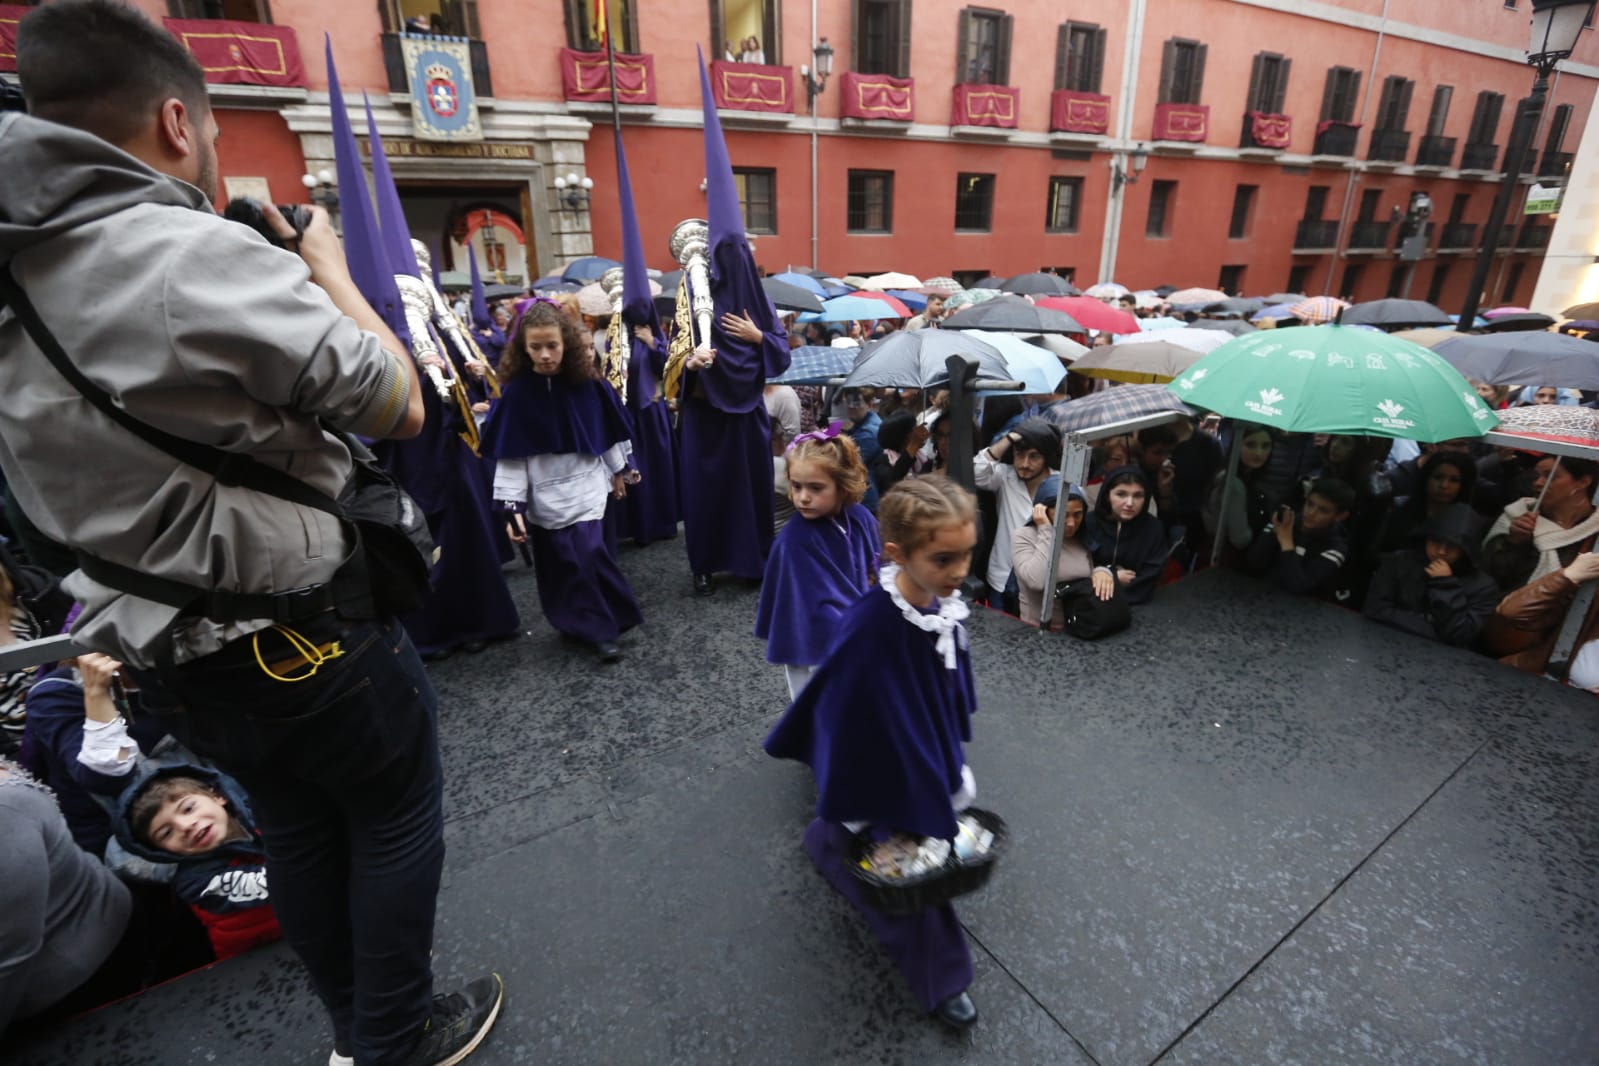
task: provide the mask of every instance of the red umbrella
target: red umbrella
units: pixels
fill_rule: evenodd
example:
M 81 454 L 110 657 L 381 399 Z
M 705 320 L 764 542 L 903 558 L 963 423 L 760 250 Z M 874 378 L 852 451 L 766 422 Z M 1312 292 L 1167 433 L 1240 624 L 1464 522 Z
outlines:
M 879 300 L 889 305 L 895 312 L 897 317 L 906 318 L 912 317 L 914 313 L 899 299 L 883 292 L 866 290 L 862 289 L 852 294 L 856 297 Z
M 1095 298 L 1085 296 L 1071 297 L 1038 297 L 1035 302 L 1040 306 L 1068 313 L 1086 328 L 1118 334 L 1133 334 L 1141 331 L 1135 315 L 1112 307 Z

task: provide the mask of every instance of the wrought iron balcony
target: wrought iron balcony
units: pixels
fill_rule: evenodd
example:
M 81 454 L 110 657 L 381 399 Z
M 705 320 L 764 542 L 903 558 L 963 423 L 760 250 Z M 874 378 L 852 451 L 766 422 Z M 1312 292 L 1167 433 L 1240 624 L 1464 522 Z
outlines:
M 1519 250 L 1541 251 L 1547 249 L 1553 227 L 1547 224 L 1529 222 L 1522 225 L 1516 237 L 1514 247 Z
M 1403 162 L 1408 154 L 1410 142 L 1410 131 L 1387 129 L 1374 129 L 1372 133 L 1368 153 L 1368 161 Z
M 1302 219 L 1297 223 L 1294 245 L 1294 251 L 1333 250 L 1336 246 L 1338 224 L 1336 220 Z
M 1466 170 L 1491 171 L 1496 170 L 1499 146 L 1491 143 L 1467 143 L 1463 150 L 1459 169 Z
M 1456 138 L 1443 136 L 1423 136 L 1419 140 L 1415 162 L 1416 166 L 1426 166 L 1447 167 L 1451 165 L 1456 147 Z
M 1455 222 L 1442 225 L 1438 247 L 1438 251 L 1468 251 L 1476 249 L 1478 225 L 1473 223 Z
M 381 43 L 390 93 L 409 94 L 410 90 L 399 34 L 381 34 Z M 468 40 L 473 87 L 478 98 L 493 97 L 493 90 L 486 46 L 483 40 L 473 38 Z
M 1322 124 L 1315 139 L 1313 150 L 1313 155 L 1334 156 L 1354 156 L 1359 132 L 1359 125 L 1330 121 Z
M 1392 221 L 1357 221 L 1351 225 L 1348 247 L 1348 251 L 1382 251 L 1387 249 L 1393 226 Z

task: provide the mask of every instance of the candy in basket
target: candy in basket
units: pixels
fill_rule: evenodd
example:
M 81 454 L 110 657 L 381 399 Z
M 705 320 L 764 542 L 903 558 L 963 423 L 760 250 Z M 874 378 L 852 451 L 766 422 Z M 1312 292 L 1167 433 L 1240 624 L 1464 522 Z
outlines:
M 995 813 L 971 807 L 957 815 L 957 834 L 954 840 L 898 836 L 877 844 L 866 831 L 853 837 L 849 850 L 850 867 L 867 901 L 875 908 L 889 914 L 911 914 L 944 903 L 980 888 L 991 876 L 1006 838 L 1005 822 Z

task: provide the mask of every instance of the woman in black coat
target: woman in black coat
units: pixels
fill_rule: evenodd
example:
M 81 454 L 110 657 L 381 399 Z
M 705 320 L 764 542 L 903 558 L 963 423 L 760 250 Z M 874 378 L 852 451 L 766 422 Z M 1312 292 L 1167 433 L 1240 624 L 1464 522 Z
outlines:
M 1163 524 L 1148 511 L 1154 488 L 1140 467 L 1129 465 L 1110 472 L 1101 485 L 1094 511 L 1086 519 L 1083 538 L 1097 568 L 1109 569 L 1131 604 L 1143 604 L 1150 599 L 1167 561 L 1169 546 Z

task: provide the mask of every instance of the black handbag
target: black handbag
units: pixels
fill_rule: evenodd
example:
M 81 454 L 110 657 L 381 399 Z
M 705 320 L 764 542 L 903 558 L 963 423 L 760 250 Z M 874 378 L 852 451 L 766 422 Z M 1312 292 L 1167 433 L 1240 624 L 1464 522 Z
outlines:
M 170 457 L 212 475 L 220 484 L 246 488 L 334 516 L 344 525 L 355 545 L 350 556 L 327 584 L 269 593 L 244 593 L 196 586 L 151 575 L 78 551 L 78 567 L 100 584 L 221 623 L 267 618 L 281 624 L 305 620 L 332 609 L 348 620 L 384 617 L 416 609 L 426 597 L 435 549 L 425 517 L 412 499 L 356 438 L 340 435 L 352 453 L 352 475 L 336 500 L 294 476 L 242 454 L 232 453 L 169 434 L 128 414 L 102 389 L 86 378 L 73 364 L 7 268 L 0 268 L 0 305 L 9 305 L 34 341 L 58 372 L 103 414 Z
M 1118 581 L 1109 600 L 1101 600 L 1093 589 L 1092 577 L 1057 583 L 1056 602 L 1061 605 L 1065 616 L 1064 631 L 1080 639 L 1093 640 L 1127 629 L 1131 621 L 1131 609 Z

